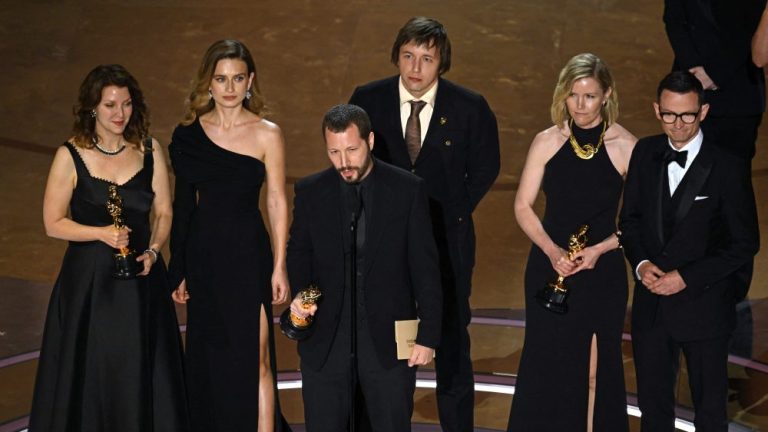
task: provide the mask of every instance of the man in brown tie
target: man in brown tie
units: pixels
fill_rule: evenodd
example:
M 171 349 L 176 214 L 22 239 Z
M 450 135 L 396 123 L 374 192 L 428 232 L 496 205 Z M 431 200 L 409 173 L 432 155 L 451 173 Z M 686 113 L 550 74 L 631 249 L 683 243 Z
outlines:
M 416 17 L 409 20 L 399 31 L 391 50 L 391 61 L 400 70 L 398 75 L 357 87 L 349 102 L 361 106 L 369 114 L 375 136 L 374 156 L 413 173 L 425 180 L 429 196 L 433 229 L 439 252 L 443 292 L 443 313 L 442 336 L 435 360 L 437 380 L 437 399 L 441 425 L 444 431 L 471 431 L 473 427 L 474 384 L 467 327 L 471 318 L 469 303 L 475 246 L 472 212 L 497 178 L 500 163 L 498 133 L 495 116 L 482 96 L 442 78 L 451 66 L 451 46 L 444 26 L 433 18 Z

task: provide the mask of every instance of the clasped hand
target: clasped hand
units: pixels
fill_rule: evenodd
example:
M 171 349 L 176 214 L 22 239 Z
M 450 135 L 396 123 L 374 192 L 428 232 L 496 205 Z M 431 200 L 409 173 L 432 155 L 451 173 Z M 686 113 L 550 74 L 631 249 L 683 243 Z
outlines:
M 567 252 L 561 248 L 558 248 L 558 253 L 553 257 L 549 257 L 553 268 L 558 274 L 564 277 L 568 277 L 585 269 L 593 269 L 595 266 L 601 254 L 601 253 L 594 245 L 583 249 L 573 254 L 570 258 Z
M 665 272 L 649 261 L 640 265 L 638 269 L 641 283 L 651 292 L 658 295 L 667 296 L 675 294 L 686 288 L 686 284 L 677 270 L 673 270 L 669 272 Z

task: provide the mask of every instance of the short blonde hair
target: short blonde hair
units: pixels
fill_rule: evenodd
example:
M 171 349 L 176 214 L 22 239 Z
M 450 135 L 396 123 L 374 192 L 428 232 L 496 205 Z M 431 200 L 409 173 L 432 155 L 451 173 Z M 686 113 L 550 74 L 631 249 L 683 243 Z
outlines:
M 599 84 L 603 92 L 611 92 L 601 110 L 602 119 L 610 126 L 617 120 L 619 114 L 618 95 L 612 75 L 607 65 L 596 55 L 589 53 L 582 53 L 571 58 L 560 72 L 557 84 L 554 91 L 551 109 L 551 118 L 553 123 L 558 126 L 571 119 L 567 109 L 566 100 L 570 93 L 574 82 L 583 78 L 594 78 Z

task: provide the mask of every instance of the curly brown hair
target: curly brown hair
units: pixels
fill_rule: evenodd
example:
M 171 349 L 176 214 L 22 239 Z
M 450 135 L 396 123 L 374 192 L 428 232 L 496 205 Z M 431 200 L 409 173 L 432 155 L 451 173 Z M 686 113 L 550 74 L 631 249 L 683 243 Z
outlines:
M 197 73 L 196 79 L 192 82 L 192 90 L 186 102 L 187 111 L 182 124 L 187 125 L 191 124 L 200 116 L 214 109 L 215 103 L 209 94 L 210 84 L 218 62 L 224 59 L 240 59 L 246 64 L 248 73 L 254 76 L 250 87 L 251 97 L 242 101 L 244 108 L 263 117 L 267 112 L 265 100 L 259 88 L 255 64 L 251 53 L 243 43 L 237 40 L 221 40 L 214 43 L 207 49 Z
M 99 65 L 89 72 L 80 86 L 78 102 L 73 109 L 75 120 L 73 127 L 75 145 L 82 148 L 92 148 L 98 139 L 95 129 L 96 120 L 92 113 L 101 101 L 102 92 L 105 87 L 114 86 L 128 89 L 131 98 L 132 108 L 132 113 L 123 133 L 123 138 L 128 142 L 139 148 L 143 140 L 149 136 L 148 132 L 150 123 L 148 110 L 141 90 L 136 79 L 121 65 L 115 64 Z

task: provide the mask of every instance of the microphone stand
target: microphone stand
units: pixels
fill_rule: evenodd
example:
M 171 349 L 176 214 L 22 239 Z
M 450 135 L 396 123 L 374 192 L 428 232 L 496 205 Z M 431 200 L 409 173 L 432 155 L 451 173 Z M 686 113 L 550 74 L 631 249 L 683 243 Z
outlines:
M 359 199 L 358 204 L 353 211 L 350 223 L 350 273 L 351 277 L 350 282 L 350 314 L 351 326 L 350 361 L 350 399 L 349 432 L 356 432 L 356 401 L 357 379 L 357 311 L 356 305 L 357 303 L 357 223 L 360 210 Z

